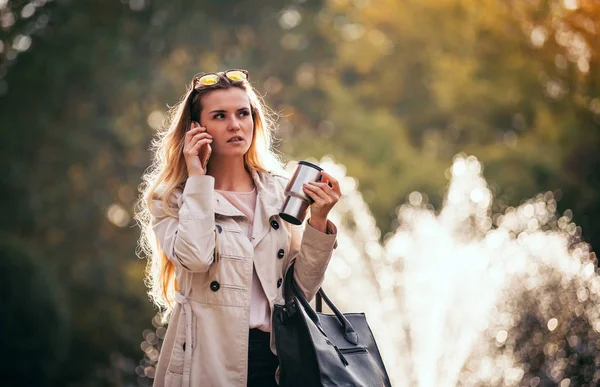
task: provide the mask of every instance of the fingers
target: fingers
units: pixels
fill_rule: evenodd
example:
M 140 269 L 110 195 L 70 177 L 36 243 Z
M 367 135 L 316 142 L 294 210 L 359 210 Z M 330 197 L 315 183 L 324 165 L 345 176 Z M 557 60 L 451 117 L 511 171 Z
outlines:
M 198 122 L 194 121 L 192 121 L 192 122 L 189 129 L 188 128 L 188 132 L 193 131 L 191 130 L 197 129 L 206 130 L 206 128 L 201 126 Z
M 201 132 L 203 133 L 198 133 L 193 136 L 189 141 L 190 145 L 192 145 L 196 142 L 202 139 L 209 138 L 209 139 L 213 139 L 213 137 L 209 134 L 205 132 Z
M 198 141 L 190 150 L 194 153 L 191 154 L 198 154 L 201 147 L 207 144 L 210 146 L 213 140 L 206 138 L 208 139 L 203 139 Z
M 199 154 L 200 148 L 205 145 L 210 144 L 213 142 L 212 138 L 204 138 L 199 140 L 192 145 L 191 144 L 185 148 L 184 149 L 184 155 L 189 156 L 198 156 Z
M 184 148 L 190 148 L 190 149 L 195 146 L 198 141 L 206 139 L 211 139 L 212 141 L 213 137 L 212 136 L 205 132 L 201 133 L 199 133 L 195 134 L 191 139 L 190 138 L 184 146 Z
M 186 143 L 188 141 L 196 134 L 204 132 L 207 132 L 207 128 L 200 126 L 197 122 L 193 121 L 191 125 L 189 130 L 186 132 L 185 139 Z
M 312 182 L 304 185 L 304 189 L 305 193 L 311 197 L 316 202 L 322 201 L 324 205 L 325 204 L 331 204 L 336 202 L 338 198 L 338 194 L 333 191 L 331 187 L 324 183 Z
M 321 171 L 322 178 L 321 176 L 322 181 L 327 180 L 327 182 L 331 184 L 331 187 L 337 194 L 341 196 L 341 189 L 338 180 L 336 179 L 331 175 L 324 171 Z
M 341 195 L 340 193 L 336 192 L 331 183 L 317 182 L 312 182 L 308 184 L 310 184 L 320 188 L 321 190 L 325 192 L 325 194 L 336 199 L 338 199 Z
M 212 143 L 213 139 L 211 135 L 208 133 L 206 128 L 199 125 L 199 123 L 192 121 L 190 128 L 186 134 L 184 140 L 184 147 L 183 152 L 186 157 L 195 156 L 199 156 L 200 150 L 203 146 Z
M 312 199 L 315 204 L 319 206 L 323 206 L 324 204 L 323 199 L 315 192 L 306 187 L 304 189 L 304 193 Z

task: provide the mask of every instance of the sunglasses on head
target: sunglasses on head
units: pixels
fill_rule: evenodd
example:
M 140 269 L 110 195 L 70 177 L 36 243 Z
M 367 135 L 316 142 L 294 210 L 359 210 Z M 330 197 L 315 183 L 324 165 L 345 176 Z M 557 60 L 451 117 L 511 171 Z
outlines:
M 193 79 L 193 87 L 196 88 L 203 86 L 211 86 L 219 83 L 222 78 L 219 76 L 222 74 L 230 80 L 236 82 L 242 82 L 249 79 L 248 71 L 239 69 L 235 70 L 227 70 L 223 72 L 217 72 L 204 74 Z

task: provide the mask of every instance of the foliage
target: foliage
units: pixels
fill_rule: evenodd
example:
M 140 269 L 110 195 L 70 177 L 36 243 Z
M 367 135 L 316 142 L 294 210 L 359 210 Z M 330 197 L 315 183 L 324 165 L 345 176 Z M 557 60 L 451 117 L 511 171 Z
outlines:
M 13 386 L 28 385 L 45 386 L 50 385 L 53 378 L 57 374 L 58 368 L 67 352 L 69 319 L 63 295 L 55 274 L 51 267 L 43 260 L 41 254 L 26 246 L 24 241 L 6 237 L 0 241 L 0 288 L 3 299 L 2 306 L 4 312 L 0 319 L 2 358 L 2 376 L 3 382 Z

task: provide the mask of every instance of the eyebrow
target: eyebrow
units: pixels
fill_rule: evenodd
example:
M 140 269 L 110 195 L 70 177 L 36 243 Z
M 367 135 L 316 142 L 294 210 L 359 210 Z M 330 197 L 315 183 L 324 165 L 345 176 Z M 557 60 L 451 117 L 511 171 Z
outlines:
M 214 110 L 210 112 L 209 113 L 209 114 L 216 113 L 225 113 L 228 111 L 224 110 Z M 238 112 L 244 110 L 251 110 L 247 107 L 244 107 L 237 109 Z

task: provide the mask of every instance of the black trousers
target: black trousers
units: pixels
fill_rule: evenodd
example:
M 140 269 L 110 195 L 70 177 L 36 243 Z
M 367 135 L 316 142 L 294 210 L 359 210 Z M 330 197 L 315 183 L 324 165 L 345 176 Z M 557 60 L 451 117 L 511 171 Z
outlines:
M 270 351 L 270 334 L 256 329 L 250 329 L 249 340 L 248 378 L 247 383 L 247 387 L 278 387 L 275 378 L 275 372 L 278 365 L 278 358 Z

